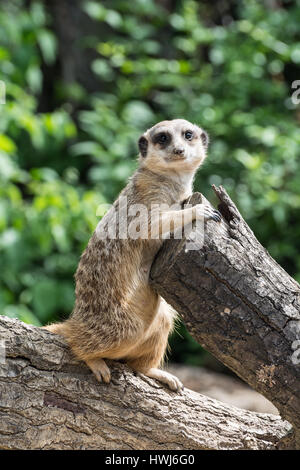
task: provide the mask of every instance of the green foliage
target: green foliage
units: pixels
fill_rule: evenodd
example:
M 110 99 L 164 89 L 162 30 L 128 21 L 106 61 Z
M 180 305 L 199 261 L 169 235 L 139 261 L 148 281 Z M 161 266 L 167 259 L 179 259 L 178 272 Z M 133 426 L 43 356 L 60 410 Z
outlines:
M 58 65 L 59 38 L 55 34 L 51 17 L 41 1 L 26 2 L 19 0 L 0 5 L 0 79 L 6 83 L 6 105 L 0 105 L 0 286 L 0 309 L 4 314 L 18 317 L 32 323 L 41 324 L 71 312 L 74 296 L 73 276 L 80 255 L 97 222 L 96 207 L 101 202 L 112 202 L 136 166 L 136 141 L 146 128 L 163 119 L 185 118 L 205 128 L 211 136 L 209 155 L 196 180 L 196 189 L 212 199 L 211 184 L 224 185 L 261 242 L 290 274 L 300 281 L 300 258 L 299 251 L 300 225 L 299 108 L 291 100 L 293 80 L 299 79 L 300 47 L 300 0 L 283 1 L 275 9 L 257 0 L 232 2 L 228 14 L 221 15 L 210 1 L 179 0 L 172 11 L 165 11 L 162 2 L 151 0 L 121 1 L 84 1 L 82 8 L 98 27 L 97 32 L 82 38 L 81 47 L 93 50 L 96 55 L 91 64 L 90 74 L 98 85 L 98 92 L 88 93 L 83 83 L 64 84 L 61 76 L 53 76 L 52 108 L 41 113 L 40 104 L 45 92 L 45 70 Z M 177 342 L 177 356 L 186 361 L 194 360 L 200 348 L 190 341 L 185 351 Z

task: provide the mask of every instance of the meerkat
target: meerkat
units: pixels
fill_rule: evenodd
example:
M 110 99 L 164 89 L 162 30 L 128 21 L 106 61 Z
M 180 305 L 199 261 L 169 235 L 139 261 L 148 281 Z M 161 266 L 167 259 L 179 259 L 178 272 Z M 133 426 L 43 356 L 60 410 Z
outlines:
M 76 286 L 75 292 L 76 296 L 74 309 L 71 315 L 66 321 L 49 325 L 45 328 L 64 337 L 76 357 L 85 362 L 92 371 L 99 382 L 110 383 L 111 373 L 105 359 L 121 360 L 129 365 L 134 370 L 168 385 L 171 390 L 178 391 L 184 388 L 178 378 L 160 368 L 167 348 L 169 334 L 173 329 L 176 313 L 149 285 L 150 268 L 155 257 L 169 231 L 182 228 L 186 220 L 220 220 L 219 212 L 202 204 L 182 210 L 158 210 L 156 225 L 158 236 L 123 237 L 121 231 L 117 237 L 103 237 L 101 233 L 112 225 L 121 211 L 121 201 L 126 201 L 128 208 L 135 204 L 142 205 L 150 210 L 152 204 L 169 206 L 185 201 L 192 193 L 193 180 L 196 172 L 206 157 L 208 142 L 207 132 L 182 118 L 158 123 L 146 131 L 138 141 L 139 153 L 138 168 L 111 208 L 100 221 L 81 257 L 75 276 Z M 119 230 L 122 223 L 121 217 L 116 224 Z M 127 224 L 134 218 L 129 216 Z

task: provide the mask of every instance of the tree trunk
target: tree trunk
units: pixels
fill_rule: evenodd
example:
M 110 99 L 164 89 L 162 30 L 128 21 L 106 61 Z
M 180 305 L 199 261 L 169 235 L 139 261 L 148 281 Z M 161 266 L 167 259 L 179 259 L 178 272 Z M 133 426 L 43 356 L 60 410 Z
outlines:
M 99 92 L 102 88 L 102 84 L 98 77 L 91 73 L 91 63 L 98 57 L 96 52 L 90 45 L 95 44 L 105 37 L 107 26 L 101 22 L 101 25 L 90 18 L 84 11 L 82 7 L 82 0 L 46 0 L 45 5 L 52 18 L 53 29 L 58 40 L 58 52 L 59 66 L 55 73 L 60 75 L 62 82 L 66 85 L 77 83 L 83 86 L 88 93 Z M 86 44 L 89 39 L 89 46 Z
M 165 242 L 152 267 L 151 273 L 152 285 L 181 315 L 189 331 L 198 342 L 251 386 L 271 401 L 279 411 L 282 417 L 293 424 L 297 448 L 300 448 L 300 286 L 272 258 L 260 244 L 223 188 L 213 187 L 220 201 L 219 210 L 224 217 L 221 223 L 210 221 L 206 224 L 203 244 L 197 244 L 198 249 L 189 250 L 187 244 L 191 240 L 170 240 Z M 196 192 L 190 201 L 193 205 L 202 201 L 203 196 Z
M 157 382 L 144 376 L 137 376 L 124 365 L 112 362 L 112 383 L 100 385 L 86 366 L 75 359 L 62 339 L 45 330 L 25 324 L 17 320 L 0 316 L 0 449 L 149 449 L 153 450 L 226 449 L 279 449 L 292 447 L 291 425 L 279 416 L 258 413 L 242 410 L 203 396 L 187 389 L 179 394 L 170 391 Z

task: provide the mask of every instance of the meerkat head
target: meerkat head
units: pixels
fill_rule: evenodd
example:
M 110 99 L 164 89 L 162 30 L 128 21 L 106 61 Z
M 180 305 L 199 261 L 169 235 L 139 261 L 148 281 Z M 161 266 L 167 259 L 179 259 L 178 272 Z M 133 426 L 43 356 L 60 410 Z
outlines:
M 175 119 L 168 121 L 162 121 L 146 131 L 140 138 L 138 143 L 140 154 L 140 165 L 145 166 L 151 170 L 165 173 L 169 171 L 184 172 L 195 171 L 205 159 L 208 145 L 208 134 L 203 130 L 197 126 L 183 119 Z

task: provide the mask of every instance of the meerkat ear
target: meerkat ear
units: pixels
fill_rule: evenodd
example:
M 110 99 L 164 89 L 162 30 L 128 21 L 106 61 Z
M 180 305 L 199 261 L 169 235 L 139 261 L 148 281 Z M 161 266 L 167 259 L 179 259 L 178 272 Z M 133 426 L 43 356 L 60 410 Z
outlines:
M 208 147 L 209 141 L 209 137 L 206 131 L 202 130 L 200 131 L 202 131 L 200 137 L 202 141 L 202 143 L 205 149 L 209 148 Z
M 143 135 L 139 138 L 138 142 L 138 146 L 140 151 L 140 153 L 142 157 L 146 157 L 147 153 L 148 145 L 148 141 L 144 135 Z

